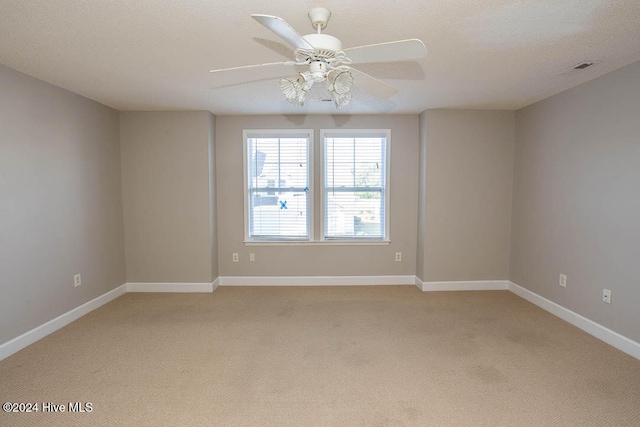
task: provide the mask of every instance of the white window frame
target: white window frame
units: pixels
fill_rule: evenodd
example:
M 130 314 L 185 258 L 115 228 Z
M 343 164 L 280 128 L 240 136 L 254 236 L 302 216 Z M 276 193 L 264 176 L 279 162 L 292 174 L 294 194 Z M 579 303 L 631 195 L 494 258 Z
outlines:
M 320 183 L 320 210 L 321 214 L 320 235 L 320 241 L 336 243 L 344 242 L 351 243 L 364 243 L 368 242 L 372 244 L 381 243 L 388 243 L 390 240 L 389 219 L 391 194 L 390 193 L 391 151 L 391 129 L 320 129 L 320 166 L 321 170 Z M 356 137 L 368 137 L 383 136 L 386 138 L 385 186 L 384 227 L 384 238 L 359 237 L 345 238 L 326 238 L 325 234 L 326 212 L 325 199 L 326 201 L 326 178 L 325 151 L 326 147 L 325 140 L 326 137 L 334 138 L 341 137 L 351 138 Z
M 314 158 L 314 129 L 245 129 L 243 132 L 243 160 L 244 212 L 244 241 L 247 243 L 271 242 L 275 243 L 304 242 L 309 242 L 314 240 Z M 308 182 L 308 196 L 309 200 L 308 213 L 308 237 L 281 237 L 271 236 L 267 238 L 259 238 L 250 236 L 249 193 L 249 183 L 248 138 L 258 138 L 297 137 L 295 136 L 308 138 L 307 164 Z

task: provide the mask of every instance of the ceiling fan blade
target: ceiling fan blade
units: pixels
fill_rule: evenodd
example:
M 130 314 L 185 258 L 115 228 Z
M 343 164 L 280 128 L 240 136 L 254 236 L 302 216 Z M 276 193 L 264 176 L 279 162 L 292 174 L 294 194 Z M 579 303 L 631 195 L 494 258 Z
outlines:
M 396 88 L 388 84 L 354 68 L 349 68 L 354 78 L 354 84 L 372 94 L 380 98 L 388 98 L 399 92 Z
M 247 82 L 276 78 L 296 73 L 295 65 L 300 65 L 293 61 L 280 62 L 257 64 L 253 65 L 211 70 L 209 71 L 216 77 L 214 83 L 216 87 L 224 86 Z
M 208 71 L 211 73 L 215 73 L 231 71 L 245 69 L 274 66 L 290 65 L 294 65 L 298 64 L 294 61 L 287 61 L 283 62 L 279 62 L 269 63 L 258 64 L 243 66 L 234 67 L 222 69 L 215 69 Z M 304 63 L 303 63 L 299 65 L 304 65 Z
M 418 39 L 410 39 L 405 40 L 376 44 L 368 45 L 345 49 L 344 52 L 352 63 L 366 63 L 383 62 L 404 61 L 424 58 L 428 54 L 426 47 L 422 41 Z
M 276 16 L 267 15 L 253 14 L 252 17 L 253 18 L 286 41 L 291 45 L 297 49 L 307 49 L 314 50 L 313 46 L 310 44 L 287 23 L 282 19 Z

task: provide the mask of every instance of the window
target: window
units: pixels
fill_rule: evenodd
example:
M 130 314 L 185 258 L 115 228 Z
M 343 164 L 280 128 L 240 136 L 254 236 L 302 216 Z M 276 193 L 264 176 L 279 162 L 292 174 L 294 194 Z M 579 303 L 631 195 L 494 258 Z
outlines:
M 252 131 L 244 130 L 245 175 L 245 213 L 246 223 L 245 240 L 311 240 L 311 214 L 312 210 L 311 181 L 312 163 L 311 159 L 313 130 L 281 131 Z
M 388 240 L 387 214 L 388 210 L 389 148 L 390 131 L 355 130 L 339 131 L 323 130 L 320 135 L 323 142 L 323 183 L 322 192 L 323 214 L 323 239 L 328 240 L 343 239 L 352 240 Z
M 389 239 L 388 221 L 389 201 L 389 174 L 390 130 L 321 130 L 320 167 L 321 185 L 313 186 L 313 130 L 244 130 L 245 242 L 294 242 L 348 244 L 387 244 Z M 314 224 L 314 196 L 321 206 L 316 213 L 321 219 Z M 314 235 L 321 237 L 314 240 Z

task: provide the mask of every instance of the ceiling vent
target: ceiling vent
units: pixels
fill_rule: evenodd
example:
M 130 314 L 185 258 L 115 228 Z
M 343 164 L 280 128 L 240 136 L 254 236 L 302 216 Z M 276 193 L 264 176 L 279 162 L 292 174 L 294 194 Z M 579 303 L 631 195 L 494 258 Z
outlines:
M 573 67 L 574 70 L 581 70 L 585 69 L 594 65 L 594 62 L 583 62 Z
M 588 60 L 590 61 L 583 61 L 557 74 L 560 75 L 564 75 L 575 74 L 579 72 L 592 67 L 598 64 L 602 61 Z

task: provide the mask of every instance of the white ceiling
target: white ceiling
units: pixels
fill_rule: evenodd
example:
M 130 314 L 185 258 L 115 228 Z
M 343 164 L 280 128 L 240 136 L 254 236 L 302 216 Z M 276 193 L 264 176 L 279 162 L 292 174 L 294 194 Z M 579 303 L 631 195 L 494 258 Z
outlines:
M 640 0 L 312 0 L 276 0 L 253 2 L 217 0 L 0 0 L 0 63 L 119 110 L 209 110 L 215 114 L 416 113 L 433 108 L 518 109 L 640 59 Z M 325 33 L 341 38 L 344 48 L 418 37 L 427 45 L 429 56 L 415 62 L 358 65 L 358 69 L 396 86 L 400 92 L 389 99 L 378 99 L 356 88 L 353 103 L 338 111 L 332 103 L 319 101 L 328 95 L 316 84 L 302 109 L 287 103 L 279 90 L 278 76 L 266 69 L 263 80 L 239 84 L 242 74 L 226 76 L 207 73 L 211 69 L 294 59 L 291 47 L 249 16 L 256 13 L 280 16 L 301 34 L 314 33 L 307 16 L 309 8 L 323 6 L 333 12 Z M 585 71 L 557 75 L 584 60 L 602 61 Z

